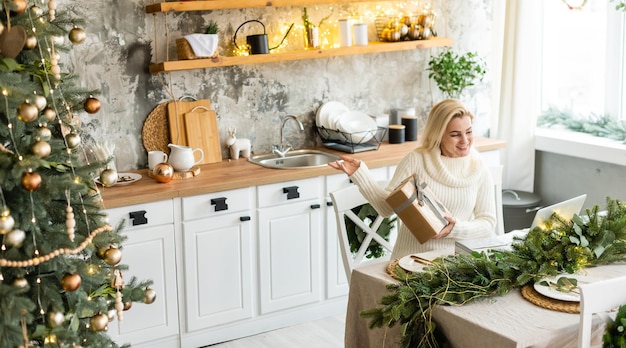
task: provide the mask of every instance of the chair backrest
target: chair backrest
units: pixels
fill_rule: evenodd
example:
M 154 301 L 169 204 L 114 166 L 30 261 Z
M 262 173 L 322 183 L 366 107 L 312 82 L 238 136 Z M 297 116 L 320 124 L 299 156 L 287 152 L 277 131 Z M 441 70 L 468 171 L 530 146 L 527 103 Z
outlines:
M 625 276 L 579 285 L 580 295 L 580 321 L 578 339 L 578 348 L 586 348 L 590 347 L 592 328 L 592 318 L 593 314 L 599 314 L 606 320 L 608 317 L 605 312 L 615 309 L 622 305 L 626 304 L 626 276 Z
M 494 185 L 495 200 L 496 208 L 496 227 L 495 231 L 497 235 L 504 235 L 503 207 L 502 198 L 502 175 L 503 167 L 501 164 L 496 166 L 490 166 L 489 169 L 490 169 Z
M 360 219 L 351 209 L 362 205 L 368 203 L 355 184 L 336 191 L 329 194 L 331 198 L 335 212 L 341 252 L 342 258 L 347 280 L 350 282 L 351 273 L 353 269 L 364 264 L 373 262 L 388 261 L 393 246 L 376 232 L 385 218 L 379 215 L 371 224 Z M 365 234 L 360 247 L 356 253 L 351 252 L 346 223 L 346 218 L 348 218 L 363 230 Z M 388 252 L 386 256 L 374 259 L 364 259 L 369 245 L 373 240 L 380 245 Z

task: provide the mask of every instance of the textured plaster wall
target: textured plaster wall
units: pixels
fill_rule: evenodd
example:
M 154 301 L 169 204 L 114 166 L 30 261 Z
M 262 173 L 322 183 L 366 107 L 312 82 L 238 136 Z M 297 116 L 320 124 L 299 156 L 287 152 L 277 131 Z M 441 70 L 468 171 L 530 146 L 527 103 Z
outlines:
M 146 167 L 147 159 L 141 136 L 144 120 L 158 104 L 185 96 L 201 99 L 208 98 L 217 112 L 219 132 L 223 143 L 229 127 L 236 127 L 238 136 L 252 140 L 253 151 L 259 153 L 270 151 L 271 145 L 278 142 L 280 119 L 289 114 L 295 114 L 306 125 L 304 134 L 289 124 L 285 129 L 285 139 L 296 147 L 307 147 L 321 144 L 313 128 L 316 109 L 324 102 L 334 100 L 342 102 L 350 108 L 374 114 L 387 113 L 398 107 L 415 106 L 422 125 L 433 101 L 439 100 L 441 95 L 427 77 L 426 64 L 430 55 L 438 53 L 440 48 L 360 55 L 186 71 L 154 75 L 147 73 L 149 63 L 176 58 L 175 39 L 185 34 L 201 30 L 207 20 L 216 20 L 220 27 L 220 54 L 230 54 L 235 29 L 246 20 L 257 19 L 265 24 L 271 46 L 276 46 L 289 23 L 301 24 L 301 7 L 290 7 L 161 14 L 145 14 L 145 6 L 154 1 L 132 0 L 95 1 L 91 0 L 59 0 L 60 7 L 68 8 L 87 21 L 84 27 L 88 35 L 86 42 L 77 46 L 65 56 L 64 62 L 69 70 L 79 75 L 83 86 L 101 89 L 102 110 L 96 115 L 82 115 L 83 129 L 88 133 L 84 143 L 96 142 L 114 149 L 118 170 L 128 170 Z M 436 27 L 439 35 L 453 38 L 453 47 L 461 52 L 476 51 L 489 62 L 492 54 L 492 0 L 433 0 L 432 5 L 438 15 Z M 331 30 L 336 27 L 336 19 L 345 16 L 367 16 L 373 7 L 416 6 L 417 2 L 408 3 L 388 1 L 373 3 L 308 6 L 312 20 L 320 20 L 323 14 L 334 13 L 326 23 Z M 489 67 L 488 74 L 481 85 L 468 91 L 463 99 L 476 115 L 475 134 L 486 135 L 489 129 L 491 85 Z M 287 48 L 301 49 L 301 34 L 295 31 L 289 35 Z M 260 33 L 251 23 L 237 33 L 238 42 L 244 42 L 246 35 Z M 369 23 L 370 41 L 375 35 L 374 23 Z M 227 148 L 222 146 L 223 158 L 228 158 Z M 165 46 L 167 34 L 171 45 Z

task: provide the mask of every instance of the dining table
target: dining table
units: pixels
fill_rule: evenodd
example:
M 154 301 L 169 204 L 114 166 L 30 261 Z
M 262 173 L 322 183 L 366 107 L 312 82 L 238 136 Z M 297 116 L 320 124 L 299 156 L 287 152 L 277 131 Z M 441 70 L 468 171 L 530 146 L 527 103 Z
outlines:
M 438 305 L 433 308 L 432 315 L 437 327 L 447 340 L 446 347 L 465 348 L 480 348 L 489 347 L 500 348 L 515 347 L 552 348 L 577 347 L 580 314 L 576 313 L 550 309 L 550 306 L 541 306 L 533 303 L 523 296 L 521 289 L 515 288 L 505 295 L 483 298 L 464 305 Z M 403 328 L 399 325 L 369 328 L 369 319 L 361 316 L 362 311 L 382 307 L 380 302 L 384 295 L 389 294 L 388 285 L 398 281 L 390 275 L 389 261 L 370 264 L 354 269 L 351 275 L 345 327 L 345 348 L 383 347 L 388 348 L 399 347 Z M 613 264 L 586 268 L 580 272 L 587 278 L 597 280 L 626 275 L 626 264 Z M 592 341 L 598 344 L 605 329 L 604 321 L 594 315 Z

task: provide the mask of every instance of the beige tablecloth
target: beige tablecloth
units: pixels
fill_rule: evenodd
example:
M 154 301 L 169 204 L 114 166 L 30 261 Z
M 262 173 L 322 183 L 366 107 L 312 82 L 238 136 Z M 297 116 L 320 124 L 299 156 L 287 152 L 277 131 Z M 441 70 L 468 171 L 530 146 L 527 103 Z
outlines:
M 515 290 L 504 296 L 484 299 L 464 306 L 438 306 L 433 312 L 434 319 L 453 347 L 462 348 L 474 348 L 495 347 L 499 348 L 514 347 L 553 348 L 576 347 L 579 321 L 579 315 L 550 310 L 535 305 L 523 298 L 519 290 Z M 387 263 L 383 262 L 355 269 L 352 274 L 349 295 L 345 333 L 345 348 L 385 347 L 389 348 L 398 346 L 397 342 L 401 336 L 400 326 L 368 329 L 369 320 L 360 317 L 359 313 L 364 310 L 380 307 L 379 301 L 387 292 L 386 285 L 395 281 L 386 272 Z M 587 269 L 585 273 L 598 279 L 618 276 L 626 274 L 626 265 L 612 265 Z M 599 318 L 594 318 L 594 342 L 599 342 L 605 327 Z

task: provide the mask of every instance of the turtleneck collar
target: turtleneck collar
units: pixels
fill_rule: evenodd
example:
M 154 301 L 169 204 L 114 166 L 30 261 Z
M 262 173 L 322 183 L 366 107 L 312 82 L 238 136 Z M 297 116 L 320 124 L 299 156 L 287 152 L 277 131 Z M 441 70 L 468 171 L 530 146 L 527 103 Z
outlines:
M 423 153 L 425 169 L 429 176 L 435 178 L 443 184 L 452 187 L 465 187 L 475 184 L 482 174 L 483 168 L 483 163 L 477 152 L 473 147 L 468 156 L 454 158 L 442 156 L 439 148 Z

